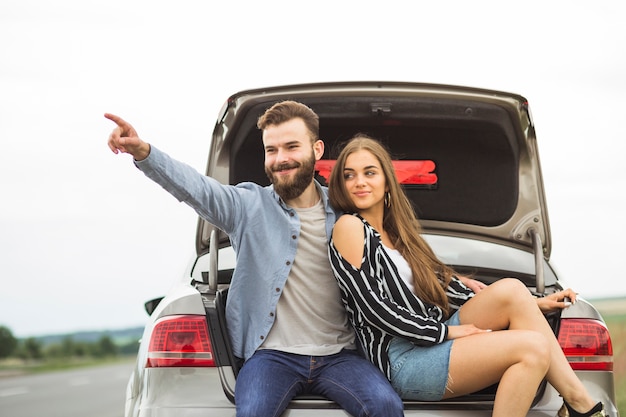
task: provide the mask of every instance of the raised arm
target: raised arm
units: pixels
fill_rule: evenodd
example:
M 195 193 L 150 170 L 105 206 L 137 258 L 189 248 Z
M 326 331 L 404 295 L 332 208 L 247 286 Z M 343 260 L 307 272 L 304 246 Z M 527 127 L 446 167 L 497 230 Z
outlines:
M 150 152 L 150 145 L 139 138 L 137 133 L 133 126 L 118 116 L 105 112 L 104 117 L 112 121 L 117 125 L 109 136 L 108 141 L 109 148 L 117 155 L 119 152 L 131 154 L 135 160 L 139 161 L 147 158 Z

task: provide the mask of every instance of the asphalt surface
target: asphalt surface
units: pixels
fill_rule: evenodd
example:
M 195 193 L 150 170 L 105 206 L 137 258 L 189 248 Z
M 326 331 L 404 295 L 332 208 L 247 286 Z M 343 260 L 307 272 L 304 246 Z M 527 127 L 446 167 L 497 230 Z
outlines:
M 124 403 L 126 384 L 130 375 L 134 362 L 130 361 L 122 363 L 31 375 L 4 375 L 0 380 L 0 415 L 9 417 L 31 417 L 35 416 L 58 417 L 88 416 L 93 417 L 121 417 L 124 413 Z

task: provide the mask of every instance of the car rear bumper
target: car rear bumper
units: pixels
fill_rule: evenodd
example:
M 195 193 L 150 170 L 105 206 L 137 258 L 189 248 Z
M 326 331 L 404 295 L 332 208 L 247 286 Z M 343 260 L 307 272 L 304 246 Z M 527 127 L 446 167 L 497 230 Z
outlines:
M 225 395 L 217 368 L 152 368 L 144 370 L 142 387 L 134 398 L 129 399 L 126 417 L 216 417 L 235 416 L 235 406 Z M 450 400 L 430 403 L 422 402 L 406 402 L 404 415 L 416 417 L 491 417 L 493 402 L 461 402 Z M 346 412 L 339 408 L 334 402 L 320 399 L 298 399 L 293 402 L 282 417 L 329 416 L 350 416 Z M 555 417 L 562 404 L 562 399 L 553 387 L 548 384 L 540 400 L 528 413 L 527 417 Z M 606 396 L 605 381 L 593 372 L 578 372 L 593 397 L 604 402 L 608 415 L 618 417 L 619 413 L 610 398 Z

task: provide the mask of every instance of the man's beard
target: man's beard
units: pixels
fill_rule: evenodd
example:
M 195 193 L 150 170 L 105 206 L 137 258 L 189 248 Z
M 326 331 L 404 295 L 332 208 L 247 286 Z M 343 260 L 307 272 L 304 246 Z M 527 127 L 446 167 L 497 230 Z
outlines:
M 273 185 L 276 193 L 285 201 L 291 200 L 300 196 L 311 183 L 313 179 L 314 175 L 315 158 L 313 154 L 309 159 L 305 160 L 301 163 L 295 162 L 288 164 L 276 165 L 265 169 L 266 174 Z M 292 180 L 273 175 L 275 171 L 279 171 L 283 169 L 292 169 L 297 168 Z

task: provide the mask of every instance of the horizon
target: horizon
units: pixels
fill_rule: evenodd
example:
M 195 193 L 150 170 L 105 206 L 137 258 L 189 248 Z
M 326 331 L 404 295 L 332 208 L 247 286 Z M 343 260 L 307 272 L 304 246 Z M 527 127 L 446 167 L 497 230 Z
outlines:
M 583 298 L 598 310 L 601 315 L 619 315 L 626 314 L 626 295 L 621 295 L 619 296 L 587 298 Z M 124 327 L 93 329 L 86 329 L 56 332 L 51 333 L 23 336 L 19 336 L 14 335 L 17 339 L 22 340 L 30 338 L 40 338 L 51 337 L 70 336 L 85 333 L 96 333 L 119 332 L 139 329 L 143 332 L 146 324 L 139 324 L 135 326 L 131 325 Z M 0 327 L 4 324 L 0 323 Z M 4 326 L 8 328 L 5 324 Z

